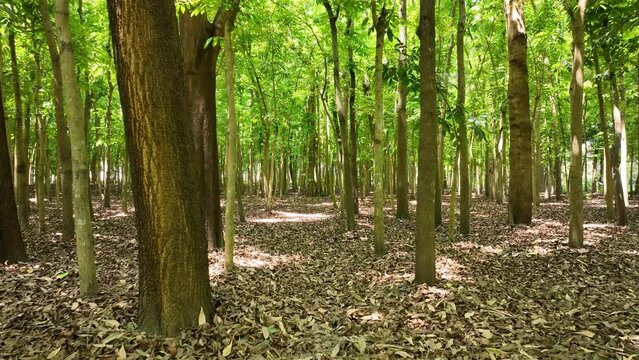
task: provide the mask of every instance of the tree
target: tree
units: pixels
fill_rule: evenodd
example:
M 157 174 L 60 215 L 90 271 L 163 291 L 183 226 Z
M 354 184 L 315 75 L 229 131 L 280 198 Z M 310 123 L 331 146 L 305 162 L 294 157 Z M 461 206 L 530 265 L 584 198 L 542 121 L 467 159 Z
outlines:
M 115 47 L 117 75 L 125 124 L 128 157 L 131 165 L 133 195 L 136 211 L 136 225 L 138 233 L 139 297 L 139 325 L 145 331 L 171 336 L 177 335 L 181 330 L 197 326 L 200 313 L 209 318 L 211 311 L 211 297 L 208 276 L 207 247 L 202 217 L 197 169 L 190 159 L 194 148 L 187 102 L 184 96 L 186 90 L 183 60 L 179 47 L 177 22 L 174 2 L 170 0 L 108 0 L 111 35 Z
M 62 78 L 58 49 L 50 17 L 48 4 L 48 0 L 39 0 L 40 10 L 46 40 L 52 66 L 54 91 L 55 121 L 57 130 L 56 135 L 59 165 L 61 176 L 62 204 L 62 240 L 69 240 L 73 239 L 74 233 L 72 177 L 71 153 L 67 122 L 65 116 L 63 101 Z
M 399 5 L 400 24 L 399 27 L 399 52 L 398 69 L 397 132 L 397 217 L 405 219 L 409 218 L 408 201 L 408 170 L 407 137 L 406 131 L 407 125 L 407 115 L 406 108 L 408 88 L 407 79 L 407 17 L 406 0 L 400 0 Z
M 420 13 L 418 31 L 420 42 L 420 56 L 419 60 L 420 74 L 420 107 L 419 136 L 417 198 L 415 238 L 415 283 L 432 285 L 436 282 L 435 255 L 435 197 L 437 166 L 437 128 L 436 103 L 435 52 L 435 0 L 420 0 Z
M 235 102 L 235 57 L 233 45 L 231 20 L 227 19 L 224 24 L 225 34 L 225 71 L 227 98 L 227 139 L 226 162 L 226 173 L 227 177 L 226 184 L 225 235 L 224 233 L 225 249 L 225 262 L 226 270 L 229 271 L 233 268 L 235 223 L 234 218 L 237 194 L 238 174 L 238 128 L 236 119 Z
M 339 128 L 339 135 L 340 146 L 343 157 L 342 166 L 343 189 L 342 199 L 346 217 L 347 230 L 355 230 L 353 191 L 353 185 L 352 173 L 350 169 L 351 161 L 351 149 L 349 145 L 349 130 L 347 126 L 347 108 L 345 105 L 343 91 L 341 84 L 337 22 L 339 15 L 339 8 L 335 11 L 328 0 L 323 0 L 323 4 L 328 14 L 331 34 L 333 66 L 333 76 L 335 95 L 335 106 L 336 106 Z
M 459 14 L 457 30 L 457 66 L 458 70 L 457 89 L 458 92 L 456 114 L 458 118 L 459 156 L 460 213 L 460 233 L 465 236 L 469 234 L 470 230 L 470 186 L 468 156 L 468 141 L 466 117 L 465 111 L 466 93 L 464 57 L 464 39 L 466 10 L 465 9 L 465 0 L 459 0 Z
M 570 191 L 569 195 L 570 205 L 569 246 L 575 248 L 582 247 L 584 239 L 583 230 L 583 195 L 582 172 L 583 116 L 583 100 L 584 72 L 583 68 L 584 40 L 584 19 L 588 0 L 579 0 L 576 9 L 572 3 L 565 3 L 571 22 L 573 41 L 573 52 L 572 75 L 570 86 L 571 122 L 571 156 L 570 179 Z
M 90 208 L 87 146 L 84 119 L 79 89 L 76 76 L 75 63 L 69 19 L 69 0 L 56 0 L 56 24 L 58 29 L 60 54 L 60 64 L 62 79 L 64 106 L 69 119 L 69 130 L 71 149 L 71 155 L 73 175 L 73 204 L 75 220 L 75 232 L 78 263 L 80 278 L 80 294 L 89 297 L 97 294 L 97 285 L 94 248 L 94 239 L 92 233 L 91 208 Z
M 8 262 L 13 263 L 27 260 L 27 256 L 22 238 L 22 235 L 18 219 L 17 209 L 14 194 L 12 174 L 6 126 L 6 122 L 2 91 L 2 81 L 0 77 L 0 212 L 3 214 L 0 217 L 0 263 Z M 0 73 L 2 73 L 3 66 L 2 55 L 2 51 L 0 51 Z
M 386 36 L 386 30 L 389 24 L 389 13 L 384 3 L 378 13 L 376 0 L 372 0 L 371 7 L 373 23 L 376 31 L 374 84 L 375 88 L 375 105 L 373 135 L 374 171 L 374 246 L 376 255 L 381 255 L 385 252 L 384 237 L 384 169 L 383 138 L 383 75 L 382 70 L 384 37 Z
M 509 203 L 509 219 L 512 224 L 530 224 L 532 220 L 532 173 L 531 131 L 527 57 L 527 37 L 524 23 L 523 0 L 504 0 L 508 46 L 509 72 L 508 95 L 508 111 L 510 127 L 510 169 L 508 199 Z

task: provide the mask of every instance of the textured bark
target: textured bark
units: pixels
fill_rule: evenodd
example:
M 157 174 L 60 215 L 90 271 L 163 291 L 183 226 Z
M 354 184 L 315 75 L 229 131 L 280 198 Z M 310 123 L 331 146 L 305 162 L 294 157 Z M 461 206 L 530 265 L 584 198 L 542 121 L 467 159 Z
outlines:
M 510 162 L 508 199 L 509 203 L 509 219 L 512 224 L 530 224 L 532 220 L 532 173 L 531 130 L 527 58 L 527 39 L 523 16 L 523 0 L 504 0 L 508 45 L 509 69 L 508 100 L 510 131 Z
M 420 110 L 418 169 L 417 204 L 415 238 L 415 284 L 426 283 L 430 285 L 436 282 L 435 255 L 435 198 L 437 168 L 437 131 L 436 98 L 435 55 L 435 0 L 420 0 L 420 13 L 418 31 L 420 42 Z
M 464 236 L 468 235 L 470 231 L 470 189 L 469 166 L 469 154 L 467 128 L 467 124 L 465 112 L 465 100 L 466 96 L 465 83 L 464 48 L 465 16 L 465 0 L 459 0 L 459 13 L 457 31 L 457 65 L 458 75 L 457 88 L 458 92 L 457 101 L 457 109 L 459 125 L 458 131 L 459 141 L 459 163 L 460 213 L 460 233 Z
M 24 122 L 22 98 L 15 41 L 15 33 L 11 32 L 9 36 L 10 60 L 12 78 L 15 102 L 15 119 L 14 164 L 14 175 L 15 199 L 18 211 L 18 218 L 21 229 L 25 230 L 28 226 L 29 212 L 28 189 L 28 169 L 29 165 L 27 148 L 25 148 L 25 144 L 30 134 L 24 132 Z
M 350 139 L 349 143 L 351 147 L 351 168 L 353 188 L 354 192 L 353 197 L 354 214 L 359 214 L 359 208 L 358 193 L 361 192 L 359 181 L 358 170 L 357 165 L 358 143 L 356 109 L 355 105 L 356 97 L 356 83 L 355 64 L 353 58 L 353 54 L 352 41 L 348 41 L 348 48 L 349 74 L 349 129 Z
M 341 86 L 337 24 L 339 13 L 334 11 L 328 0 L 324 0 L 323 4 L 328 14 L 331 33 L 333 65 L 333 73 L 335 96 L 335 101 L 340 132 L 341 149 L 344 159 L 342 162 L 342 176 L 343 182 L 342 186 L 343 192 L 342 196 L 346 219 L 347 228 L 349 231 L 355 229 L 352 173 L 350 169 L 351 161 L 351 150 L 349 144 L 349 140 L 347 122 L 347 109 L 344 103 L 344 99 L 343 90 Z
M 197 168 L 190 160 L 194 149 L 187 102 L 183 60 L 179 45 L 174 1 L 169 0 L 108 0 L 108 6 L 112 39 L 115 47 L 118 83 L 122 105 L 128 154 L 131 166 L 133 196 L 136 209 L 136 222 L 138 234 L 139 293 L 139 325 L 146 331 L 171 336 L 177 335 L 181 330 L 196 327 L 201 311 L 209 318 L 212 309 L 207 260 L 207 246 L 201 210 Z
M 582 162 L 583 126 L 583 117 L 584 103 L 583 105 L 584 81 L 583 56 L 584 50 L 584 20 L 587 4 L 587 0 L 578 0 L 578 6 L 574 11 L 571 6 L 568 10 L 571 20 L 573 43 L 572 77 L 570 85 L 571 120 L 571 155 L 569 196 L 570 206 L 569 246 L 573 248 L 579 248 L 583 246 L 583 220 L 584 222 L 583 205 Z
M 399 5 L 400 22 L 399 29 L 399 50 L 398 73 L 397 133 L 397 210 L 396 217 L 406 219 L 409 217 L 408 201 L 408 162 L 407 129 L 407 120 L 406 105 L 408 89 L 407 84 L 407 31 L 406 22 L 407 15 L 406 0 L 400 0 Z
M 225 263 L 226 271 L 232 270 L 233 266 L 235 225 L 234 220 L 234 214 L 236 198 L 236 193 L 238 161 L 238 128 L 236 120 L 235 107 L 235 59 L 230 21 L 225 21 L 225 38 L 224 42 L 225 56 L 225 74 L 227 97 L 227 134 L 226 167 L 226 205 L 224 238 L 225 246 Z
M 18 219 L 17 210 L 13 185 L 12 173 L 7 134 L 5 113 L 4 108 L 2 90 L 2 82 L 0 78 L 0 212 L 3 216 L 0 216 L 0 263 L 8 262 L 13 263 L 27 260 L 27 257 Z M 2 72 L 3 66 L 2 55 L 0 51 L 0 73 Z
M 212 24 L 208 21 L 205 14 L 193 16 L 189 13 L 182 14 L 180 18 L 180 32 L 183 55 L 185 59 L 186 81 L 190 106 L 195 148 L 195 160 L 202 176 L 203 212 L 206 230 L 207 240 L 212 247 L 223 248 L 222 219 L 220 200 L 219 152 L 217 141 L 216 75 L 217 63 L 221 47 L 217 44 L 205 48 L 206 41 L 213 36 L 223 36 L 223 23 L 228 15 L 233 21 L 237 11 L 233 10 L 228 11 L 221 8 L 217 13 Z
M 374 79 L 375 106 L 373 135 L 374 181 L 374 214 L 373 218 L 374 228 L 374 237 L 373 241 L 376 255 L 381 255 L 385 253 L 384 236 L 384 174 L 383 131 L 383 77 L 382 68 L 384 39 L 386 35 L 386 30 L 388 26 L 388 13 L 385 4 L 378 13 L 376 9 L 376 0 L 372 0 L 372 8 L 373 20 L 376 31 L 375 64 Z M 388 177 L 389 183 L 391 177 Z
M 602 170 L 604 181 L 604 194 L 606 205 L 606 212 L 609 219 L 614 218 L 613 200 L 614 190 L 612 170 L 612 163 L 610 157 L 610 144 L 608 131 L 608 127 L 606 123 L 605 104 L 603 94 L 603 88 L 599 62 L 598 49 L 594 49 L 593 55 L 595 71 L 595 79 L 597 90 L 598 110 L 599 126 L 602 133 L 603 141 L 603 162 L 604 166 Z
M 58 30 L 60 46 L 60 59 L 65 109 L 69 119 L 69 126 L 73 175 L 73 203 L 75 222 L 75 233 L 80 279 L 80 294 L 88 297 L 97 294 L 97 284 L 94 254 L 94 239 L 92 233 L 92 228 L 89 192 L 89 182 L 87 162 L 87 143 L 79 89 L 76 76 L 74 54 L 72 45 L 69 18 L 69 0 L 56 0 L 56 23 Z

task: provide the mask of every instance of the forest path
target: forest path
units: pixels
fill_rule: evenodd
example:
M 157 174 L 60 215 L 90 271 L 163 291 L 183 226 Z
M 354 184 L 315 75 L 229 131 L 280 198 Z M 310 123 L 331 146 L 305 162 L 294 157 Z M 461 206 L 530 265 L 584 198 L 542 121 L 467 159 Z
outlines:
M 586 248 L 577 251 L 567 248 L 567 202 L 544 202 L 532 227 L 511 227 L 505 224 L 505 208 L 484 199 L 474 198 L 471 236 L 451 243 L 447 239 L 445 223 L 438 233 L 438 286 L 412 286 L 414 220 L 396 220 L 390 207 L 386 213 L 386 241 L 389 254 L 379 259 L 372 252 L 372 211 L 370 201 L 363 204 L 356 231 L 349 233 L 329 199 L 313 199 L 291 196 L 277 201 L 272 211 L 265 211 L 262 200 L 246 198 L 247 222 L 238 226 L 236 245 L 236 269 L 230 274 L 224 274 L 222 252 L 210 252 L 211 285 L 217 309 L 214 324 L 184 334 L 181 339 L 158 339 L 134 331 L 137 289 L 136 244 L 132 217 L 116 210 L 98 211 L 95 226 L 100 293 L 95 300 L 78 299 L 73 243 L 62 243 L 54 230 L 44 238 L 31 229 L 26 236 L 32 263 L 0 268 L 0 358 L 21 357 L 43 358 L 57 351 L 53 358 L 112 358 L 123 345 L 129 359 L 166 356 L 214 358 L 229 350 L 227 358 L 418 358 L 446 357 L 547 358 L 622 358 L 639 353 L 639 261 L 638 207 L 630 208 L 630 227 L 620 228 L 603 222 L 604 209 L 600 198 L 586 202 Z M 53 222 L 60 214 L 50 211 Z

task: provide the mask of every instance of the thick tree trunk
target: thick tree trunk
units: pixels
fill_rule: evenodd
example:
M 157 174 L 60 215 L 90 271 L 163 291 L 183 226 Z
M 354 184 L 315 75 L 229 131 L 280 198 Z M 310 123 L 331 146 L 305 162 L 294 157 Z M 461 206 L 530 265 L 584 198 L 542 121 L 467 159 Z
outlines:
M 72 173 L 71 154 L 67 123 L 65 116 L 63 104 L 62 85 L 62 79 L 59 55 L 54 33 L 51 22 L 47 0 L 40 0 L 39 3 L 49 53 L 51 60 L 53 70 L 55 117 L 57 130 L 56 134 L 58 157 L 60 173 L 60 187 L 62 195 L 62 237 L 64 242 L 73 239 L 74 233 L 73 204 L 72 181 Z
M 375 104 L 373 136 L 374 172 L 374 235 L 373 241 L 376 255 L 381 255 L 385 253 L 384 236 L 384 175 L 383 130 L 383 79 L 382 68 L 384 39 L 386 35 L 386 30 L 388 25 L 387 10 L 385 6 L 377 13 L 375 0 L 372 0 L 372 10 L 374 25 L 376 30 L 375 65 L 374 79 L 375 99 Z
M 407 120 L 406 105 L 408 89 L 407 84 L 407 30 L 406 23 L 407 19 L 406 0 L 400 0 L 399 11 L 400 15 L 398 77 L 397 129 L 397 210 L 396 217 L 404 219 L 409 218 L 408 199 L 408 164 L 407 133 Z
M 69 17 L 69 0 L 56 0 L 56 23 L 58 30 L 60 45 L 60 60 L 65 108 L 69 118 L 69 125 L 73 175 L 73 203 L 75 222 L 75 232 L 80 280 L 80 294 L 84 296 L 94 296 L 97 292 L 97 282 L 94 255 L 94 242 L 92 231 L 91 212 L 89 194 L 89 183 L 87 163 L 87 143 L 79 88 L 77 83 L 74 54 L 72 44 Z
M 569 194 L 570 206 L 569 246 L 573 248 L 579 248 L 583 246 L 583 223 L 584 219 L 583 208 L 582 159 L 583 127 L 583 113 L 584 71 L 583 67 L 584 39 L 584 20 L 587 4 L 587 0 L 578 0 L 578 6 L 574 11 L 571 6 L 568 10 L 571 19 L 573 42 L 573 52 L 572 77 L 570 85 L 571 117 L 571 151 L 570 184 Z
M 2 91 L 2 82 L 0 78 L 0 212 L 3 216 L 0 216 L 0 263 L 8 262 L 13 263 L 27 260 L 27 257 L 19 223 L 13 185 L 12 173 L 7 133 Z M 0 73 L 2 73 L 3 67 L 2 54 L 0 51 Z
M 415 239 L 415 284 L 425 283 L 432 285 L 436 282 L 435 255 L 435 195 L 437 178 L 437 127 L 436 104 L 435 47 L 435 0 L 420 0 L 420 13 L 418 29 L 418 34 L 420 41 L 420 109 L 418 175 L 417 204 Z
M 29 214 L 28 185 L 28 169 L 29 165 L 27 148 L 24 146 L 30 134 L 24 132 L 24 122 L 21 90 L 15 42 L 15 33 L 11 32 L 9 36 L 10 60 L 15 102 L 15 130 L 14 151 L 15 155 L 13 164 L 15 168 L 14 173 L 15 200 L 17 205 L 18 213 L 18 219 L 22 230 L 28 228 Z
M 194 149 L 187 102 L 183 60 L 179 45 L 174 1 L 169 0 L 108 0 L 112 39 L 115 46 L 118 80 L 124 119 L 128 153 L 131 164 L 139 248 L 139 325 L 146 331 L 175 337 L 181 331 L 198 325 L 199 314 L 211 315 L 211 291 L 208 277 L 207 246 L 201 209 L 197 167 L 190 161 Z
M 212 24 L 208 21 L 205 14 L 193 15 L 187 12 L 180 16 L 181 35 L 181 44 L 185 62 L 186 78 L 195 148 L 195 159 L 202 175 L 203 213 L 208 244 L 217 249 L 223 248 L 222 217 L 220 202 L 220 191 L 219 156 L 217 140 L 216 120 L 216 75 L 217 63 L 221 47 L 217 43 L 209 47 L 203 47 L 210 37 L 223 35 L 223 22 L 228 15 L 234 21 L 236 11 L 234 6 L 232 10 L 219 9 Z
M 510 164 L 508 197 L 509 201 L 509 216 L 511 224 L 530 224 L 532 220 L 532 166 L 530 108 L 529 99 L 527 56 L 527 38 L 524 24 L 522 0 L 504 0 L 508 40 L 509 73 L 508 102 L 510 129 Z
M 458 132 L 459 140 L 459 174 L 460 196 L 460 233 L 464 236 L 468 235 L 470 231 L 470 189 L 469 166 L 469 155 L 467 129 L 465 110 L 465 100 L 466 96 L 465 83 L 464 48 L 465 16 L 465 0 L 459 0 L 459 14 L 457 30 L 457 61 L 458 75 L 457 88 L 458 92 L 457 101 L 457 112 L 459 124 Z
M 342 162 L 342 171 L 343 181 L 342 188 L 343 192 L 342 197 L 346 218 L 347 228 L 349 231 L 355 229 L 352 173 L 350 169 L 351 161 L 351 150 L 349 144 L 349 140 L 347 122 L 347 110 L 343 100 L 344 98 L 342 91 L 341 83 L 339 59 L 339 51 L 337 27 L 338 13 L 335 13 L 332 7 L 328 1 L 324 0 L 323 2 L 328 14 L 331 32 L 333 64 L 333 74 L 336 103 L 336 107 L 340 131 L 341 149 L 344 159 Z

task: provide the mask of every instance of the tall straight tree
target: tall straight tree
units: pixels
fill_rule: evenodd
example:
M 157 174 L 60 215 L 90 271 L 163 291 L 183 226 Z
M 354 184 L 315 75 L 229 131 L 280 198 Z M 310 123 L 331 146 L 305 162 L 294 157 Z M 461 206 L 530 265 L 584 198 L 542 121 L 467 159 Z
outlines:
M 399 50 L 398 73 L 398 89 L 397 112 L 397 210 L 396 217 L 406 219 L 409 217 L 408 198 L 408 166 L 407 131 L 407 119 L 406 106 L 408 89 L 407 82 L 407 15 L 406 0 L 400 0 L 399 5 L 400 24 L 399 25 Z
M 93 236 L 92 231 L 91 212 L 89 194 L 89 175 L 87 163 L 87 145 L 83 111 L 79 87 L 77 82 L 76 71 L 69 16 L 69 0 L 56 0 L 56 24 L 59 36 L 60 61 L 64 102 L 64 107 L 68 116 L 73 175 L 73 205 L 75 221 L 75 233 L 80 281 L 80 293 L 84 296 L 94 296 L 97 292 L 97 285 Z
M 73 202 L 72 183 L 72 172 L 71 153 L 67 122 L 64 111 L 63 100 L 62 77 L 60 63 L 60 59 L 49 11 L 48 0 L 39 0 L 40 9 L 44 31 L 53 71 L 55 119 L 57 129 L 56 134 L 58 157 L 61 176 L 62 208 L 62 240 L 71 240 L 74 235 Z
M 224 240 L 225 242 L 225 267 L 228 272 L 234 267 L 234 240 L 235 228 L 234 217 L 237 195 L 238 171 L 238 154 L 239 140 L 235 106 L 235 57 L 233 45 L 231 20 L 227 19 L 224 24 L 225 34 L 225 70 L 227 98 L 227 139 L 226 162 L 226 204 Z
M 335 95 L 335 102 L 338 120 L 341 146 L 341 150 L 343 155 L 342 168 L 342 175 L 343 181 L 342 188 L 343 194 L 342 198 L 344 203 L 343 206 L 346 216 L 347 230 L 355 230 L 353 190 L 353 185 L 352 173 L 350 169 L 351 162 L 350 158 L 351 154 L 351 149 L 349 145 L 349 130 L 347 126 L 347 108 L 345 104 L 343 90 L 341 84 L 338 35 L 337 22 L 339 15 L 339 9 L 335 10 L 328 0 L 323 0 L 323 4 L 328 14 L 331 34 L 333 67 L 333 75 Z
M 460 233 L 465 236 L 469 234 L 470 230 L 470 186 L 468 158 L 469 157 L 467 127 L 465 111 L 465 101 L 466 97 L 465 82 L 464 47 L 465 17 L 465 0 L 459 0 L 459 14 L 457 28 L 457 40 L 456 44 L 458 76 L 457 81 L 457 91 L 458 91 L 456 112 L 459 123 L 458 131 L 459 143 L 459 174 L 460 196 Z
M 524 22 L 523 0 L 504 0 L 504 5 L 506 17 L 506 26 L 508 46 L 509 72 L 508 95 L 508 106 L 510 129 L 510 164 L 508 197 L 509 203 L 509 219 L 511 224 L 530 224 L 532 220 L 532 147 L 530 113 L 527 56 L 527 37 Z
M 0 212 L 3 216 L 0 216 L 0 263 L 8 262 L 13 263 L 21 261 L 26 261 L 27 257 L 19 224 L 14 192 L 11 166 L 6 126 L 6 122 L 2 92 L 2 80 L 0 76 Z M 2 53 L 0 50 L 0 75 L 3 68 Z
M 389 22 L 389 13 L 384 2 L 379 12 L 377 8 L 377 0 L 372 0 L 371 7 L 373 22 L 376 32 L 375 59 L 374 81 L 375 91 L 375 105 L 373 135 L 374 171 L 374 246 L 376 255 L 381 255 L 385 252 L 384 237 L 384 174 L 383 131 L 383 56 L 384 39 Z
M 175 5 L 173 0 L 108 0 L 108 6 L 112 39 L 115 47 L 117 75 L 122 105 L 128 154 L 131 167 L 133 195 L 136 211 L 136 225 L 138 233 L 139 295 L 139 324 L 145 331 L 171 336 L 177 335 L 181 330 L 198 326 L 199 314 L 211 315 L 211 291 L 208 279 L 207 245 L 200 203 L 197 168 L 190 159 L 194 148 L 187 104 L 183 59 L 179 46 Z
M 420 56 L 419 60 L 420 76 L 420 111 L 418 164 L 417 204 L 416 213 L 415 246 L 415 284 L 425 283 L 431 285 L 435 283 L 436 279 L 435 228 L 435 197 L 437 170 L 437 136 L 435 54 L 435 0 L 420 0 L 420 13 L 418 29 L 418 34 L 420 41 Z
M 583 204 L 582 165 L 583 123 L 583 116 L 584 106 L 583 101 L 584 71 L 583 67 L 584 41 L 584 19 L 588 0 L 578 0 L 577 7 L 572 1 L 565 3 L 571 22 L 573 46 L 572 78 L 570 83 L 571 125 L 571 150 L 570 183 L 569 195 L 570 207 L 569 246 L 575 248 L 583 247 Z

